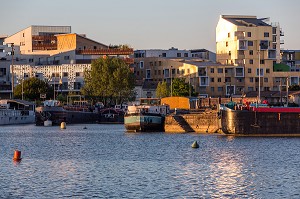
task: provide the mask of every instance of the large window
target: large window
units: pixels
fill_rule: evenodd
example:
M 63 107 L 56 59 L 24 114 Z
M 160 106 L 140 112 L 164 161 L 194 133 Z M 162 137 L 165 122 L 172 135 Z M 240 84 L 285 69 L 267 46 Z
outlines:
M 146 79 L 150 79 L 151 77 L 151 71 L 152 70 L 148 69 L 146 71 Z

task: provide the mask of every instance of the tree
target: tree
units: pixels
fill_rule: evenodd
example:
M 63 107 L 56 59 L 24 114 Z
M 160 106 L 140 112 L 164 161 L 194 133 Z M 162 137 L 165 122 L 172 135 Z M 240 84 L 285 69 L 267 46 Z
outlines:
M 156 96 L 159 98 L 163 98 L 168 96 L 170 95 L 169 88 L 167 85 L 166 81 L 162 81 L 164 82 L 159 82 L 157 86 L 156 92 Z
M 23 90 L 24 94 L 23 95 L 24 99 L 31 101 L 38 100 L 40 99 L 40 94 L 46 94 L 47 98 L 53 97 L 53 88 L 46 82 L 35 77 L 34 77 L 24 80 L 23 85 Z M 17 98 L 21 99 L 22 97 L 22 84 L 18 84 L 14 89 L 14 97 Z
M 190 93 L 190 91 L 192 96 L 195 96 L 194 90 L 192 86 L 188 83 L 186 83 L 184 78 L 175 78 L 174 80 L 173 78 L 172 85 L 172 96 L 189 96 Z
M 114 57 L 109 57 L 105 58 L 100 58 L 94 61 L 91 66 L 91 70 L 85 72 L 85 83 L 81 91 L 83 95 L 91 96 L 99 100 L 103 100 L 104 102 L 111 103 L 116 99 L 116 103 L 121 103 L 131 98 L 134 94 L 133 90 L 134 88 L 134 75 L 127 64 L 122 60 L 118 58 Z

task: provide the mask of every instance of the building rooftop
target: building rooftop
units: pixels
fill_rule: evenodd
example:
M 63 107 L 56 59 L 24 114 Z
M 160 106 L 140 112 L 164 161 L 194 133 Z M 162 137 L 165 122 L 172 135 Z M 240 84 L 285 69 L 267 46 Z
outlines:
M 221 17 L 226 20 L 238 26 L 246 26 L 250 27 L 253 26 L 272 26 L 268 24 L 263 21 L 267 18 L 259 19 L 255 16 L 250 16 L 232 15 L 222 15 Z

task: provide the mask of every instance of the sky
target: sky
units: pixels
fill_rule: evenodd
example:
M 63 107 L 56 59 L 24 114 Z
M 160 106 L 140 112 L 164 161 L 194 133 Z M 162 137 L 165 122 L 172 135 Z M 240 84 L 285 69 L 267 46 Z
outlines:
M 216 47 L 215 37 L 215 31 L 220 15 L 253 15 L 261 18 L 270 17 L 270 22 L 279 22 L 285 35 L 282 39 L 286 42 L 281 48 L 288 49 L 300 49 L 300 37 L 299 39 L 300 27 L 299 23 L 300 17 L 300 1 L 298 0 L 225 0 L 110 0 L 0 0 L 1 4 L 0 19 L 0 35 L 10 35 L 19 31 L 32 25 L 63 25 L 72 26 L 72 33 L 85 34 L 89 38 L 107 45 L 112 44 L 127 44 L 135 49 L 168 49 L 172 47 L 180 49 L 194 49 L 205 48 L 214 52 Z

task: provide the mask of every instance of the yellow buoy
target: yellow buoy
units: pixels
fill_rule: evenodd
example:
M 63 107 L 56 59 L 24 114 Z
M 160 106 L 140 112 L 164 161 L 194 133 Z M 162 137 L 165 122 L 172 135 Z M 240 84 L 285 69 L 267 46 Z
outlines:
M 61 129 L 66 129 L 66 123 L 64 122 L 62 122 L 60 126 Z
M 199 148 L 199 145 L 196 140 L 192 145 L 192 148 Z

